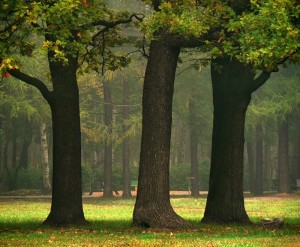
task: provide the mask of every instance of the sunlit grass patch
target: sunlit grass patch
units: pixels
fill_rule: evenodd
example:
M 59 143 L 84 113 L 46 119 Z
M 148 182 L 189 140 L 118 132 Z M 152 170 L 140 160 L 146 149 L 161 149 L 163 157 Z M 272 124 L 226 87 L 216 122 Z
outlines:
M 178 231 L 131 228 L 132 215 L 134 204 L 134 198 L 125 200 L 118 198 L 111 200 L 105 200 L 101 198 L 90 198 L 84 200 L 84 210 L 86 219 L 92 223 L 84 227 L 52 228 L 41 226 L 41 224 L 48 214 L 50 209 L 50 200 L 5 200 L 0 202 L 0 246 L 138 246 L 223 246 L 300 246 L 300 200 L 294 199 L 275 200 L 263 198 L 246 198 L 245 205 L 251 220 L 257 224 L 250 226 L 242 226 L 232 225 L 220 226 L 204 225 L 199 223 L 204 213 L 206 199 L 202 197 L 197 199 L 188 197 L 184 198 L 172 198 L 171 202 L 176 212 L 193 224 L 195 229 Z M 261 217 L 282 217 L 286 220 L 283 229 L 266 231 L 259 222 Z

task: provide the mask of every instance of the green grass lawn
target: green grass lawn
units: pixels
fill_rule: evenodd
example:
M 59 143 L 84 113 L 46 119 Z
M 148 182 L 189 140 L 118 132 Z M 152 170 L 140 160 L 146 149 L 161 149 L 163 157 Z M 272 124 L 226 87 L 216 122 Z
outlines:
M 0 199 L 0 246 L 183 246 L 300 246 L 300 200 L 296 198 L 277 200 L 265 197 L 260 199 L 254 198 L 246 198 L 245 203 L 248 214 L 255 224 L 251 226 L 236 226 L 232 225 L 222 226 L 201 225 L 200 221 L 203 216 L 206 199 L 202 198 L 197 199 L 189 198 L 172 198 L 171 202 L 177 213 L 195 225 L 195 230 L 173 231 L 131 228 L 131 220 L 134 203 L 134 199 L 125 200 L 121 199 L 107 200 L 100 198 L 90 198 L 84 199 L 84 210 L 86 218 L 91 224 L 83 227 L 61 228 L 51 229 L 40 225 L 48 215 L 50 208 L 50 199 L 20 199 L 16 200 Z M 266 231 L 259 222 L 261 217 L 268 218 L 283 217 L 286 223 L 282 229 Z

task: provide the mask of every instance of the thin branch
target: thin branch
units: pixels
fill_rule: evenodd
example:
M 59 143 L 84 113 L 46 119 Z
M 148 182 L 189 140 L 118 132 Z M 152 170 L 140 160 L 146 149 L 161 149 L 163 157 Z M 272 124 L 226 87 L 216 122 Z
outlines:
M 95 38 L 102 34 L 102 33 L 106 32 L 111 29 L 117 26 L 118 25 L 123 24 L 127 24 L 132 22 L 134 18 L 140 21 L 142 21 L 144 17 L 145 16 L 141 14 L 142 17 L 140 17 L 136 14 L 132 14 L 128 19 L 119 20 L 111 22 L 103 20 L 96 21 L 91 24 L 94 26 L 104 26 L 104 28 L 99 31 L 94 35 L 93 35 L 92 39 L 95 40 Z
M 51 106 L 53 100 L 51 92 L 49 90 L 45 84 L 40 80 L 36 78 L 30 76 L 18 70 L 9 70 L 8 72 L 13 76 L 18 79 L 30 85 L 34 86 L 40 91 L 42 95 Z

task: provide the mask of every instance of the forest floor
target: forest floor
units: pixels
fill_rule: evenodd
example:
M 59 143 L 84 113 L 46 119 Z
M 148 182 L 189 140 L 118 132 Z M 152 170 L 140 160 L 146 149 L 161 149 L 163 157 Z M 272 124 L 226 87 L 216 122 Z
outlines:
M 293 193 L 278 193 L 275 191 L 271 191 L 263 192 L 265 193 L 261 196 L 254 196 L 249 192 L 244 192 L 244 197 L 249 199 L 272 200 L 276 200 L 291 199 L 300 200 L 300 190 L 296 191 L 291 192 Z M 5 192 L 0 192 L 0 198 L 7 199 L 12 198 L 10 199 L 17 198 L 51 198 L 51 195 L 45 195 L 39 190 L 20 189 L 20 190 L 11 191 Z M 170 196 L 173 197 L 190 197 L 190 191 L 170 191 Z M 92 197 L 101 197 L 103 194 L 103 192 L 95 192 L 94 191 L 92 195 L 89 195 L 89 192 L 84 192 L 82 196 L 87 198 Z M 200 191 L 200 197 L 202 198 L 206 198 L 208 193 L 208 191 Z M 117 191 L 118 193 L 117 194 L 115 190 L 112 194 L 116 197 L 122 197 L 122 191 Z M 132 196 L 135 197 L 137 193 L 136 191 L 132 191 Z

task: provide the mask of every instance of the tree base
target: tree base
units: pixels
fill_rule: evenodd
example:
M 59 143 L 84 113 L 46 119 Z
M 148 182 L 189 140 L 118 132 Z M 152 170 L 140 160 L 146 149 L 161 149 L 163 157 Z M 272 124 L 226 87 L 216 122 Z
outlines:
M 184 229 L 193 228 L 193 226 L 181 217 L 175 213 L 171 206 L 164 207 L 160 205 L 151 205 L 151 206 L 135 208 L 133 216 L 133 221 L 132 226 L 137 227 L 153 228 L 160 229 Z
M 204 216 L 204 217 L 201 221 L 201 223 L 206 224 L 223 225 L 228 224 L 245 225 L 249 225 L 253 224 L 248 217 L 238 218 L 230 219 L 229 217 L 228 219 L 224 218 L 208 216 Z
M 75 225 L 77 226 L 87 225 L 91 224 L 87 221 L 86 221 L 84 217 L 80 217 L 74 218 L 76 217 L 70 218 L 60 218 L 58 219 L 54 217 L 50 214 L 47 218 L 42 224 L 46 226 L 57 227 L 66 227 Z

